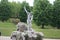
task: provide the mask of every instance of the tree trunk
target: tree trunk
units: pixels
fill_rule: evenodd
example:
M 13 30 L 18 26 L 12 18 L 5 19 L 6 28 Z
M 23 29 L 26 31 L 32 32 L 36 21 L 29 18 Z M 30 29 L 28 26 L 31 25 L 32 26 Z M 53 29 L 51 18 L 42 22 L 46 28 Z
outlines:
M 58 24 L 57 29 L 60 29 L 60 25 L 59 26 Z
M 0 31 L 0 35 L 1 37 L 1 33 Z
M 42 23 L 42 27 L 40 28 L 44 29 L 44 23 Z

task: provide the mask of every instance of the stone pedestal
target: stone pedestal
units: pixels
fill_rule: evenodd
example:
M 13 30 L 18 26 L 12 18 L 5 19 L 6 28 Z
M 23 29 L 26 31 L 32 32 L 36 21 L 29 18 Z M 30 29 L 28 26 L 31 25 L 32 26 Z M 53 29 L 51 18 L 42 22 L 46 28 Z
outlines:
M 36 35 L 32 34 L 33 35 L 35 35 L 30 37 L 29 36 L 29 35 L 25 33 L 22 35 L 23 34 L 18 31 L 14 31 L 11 36 L 12 38 L 12 40 L 39 40 L 43 40 L 43 36 L 40 34 L 39 33 L 35 34 Z M 33 36 L 37 35 L 36 37 Z M 24 36 L 24 39 L 23 38 Z
M 25 35 L 25 40 L 43 40 L 43 37 L 42 36 L 38 34 L 36 38 L 32 37 L 30 39 L 28 35 Z

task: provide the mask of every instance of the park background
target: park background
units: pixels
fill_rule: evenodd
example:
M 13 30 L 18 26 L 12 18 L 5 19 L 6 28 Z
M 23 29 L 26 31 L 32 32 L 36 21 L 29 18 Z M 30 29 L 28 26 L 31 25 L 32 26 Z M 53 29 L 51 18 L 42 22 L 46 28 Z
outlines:
M 60 0 L 55 0 L 53 4 L 52 4 L 47 0 L 34 0 L 34 2 L 33 6 L 29 6 L 29 4 L 25 1 L 21 2 L 23 3 L 17 2 L 18 3 L 14 2 L 10 2 L 7 0 L 1 0 L 0 3 L 0 31 L 2 34 L 2 36 L 10 36 L 12 32 L 12 31 L 16 30 L 16 25 L 12 23 L 12 20 L 15 19 L 20 19 L 20 21 L 26 23 L 27 17 L 27 15 L 25 11 L 24 10 L 24 5 L 26 7 L 29 12 L 31 12 L 32 10 L 33 16 L 32 27 L 35 31 L 42 32 L 44 33 L 44 37 L 47 38 L 60 38 Z

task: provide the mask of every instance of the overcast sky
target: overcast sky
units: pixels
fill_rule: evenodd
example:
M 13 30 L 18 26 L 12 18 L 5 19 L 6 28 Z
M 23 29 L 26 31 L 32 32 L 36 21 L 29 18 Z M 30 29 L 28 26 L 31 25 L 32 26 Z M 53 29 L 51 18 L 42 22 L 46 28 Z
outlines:
M 9 0 L 11 3 L 12 1 L 19 2 L 17 1 L 21 2 L 25 1 L 29 3 L 30 6 L 34 6 L 33 5 L 34 0 Z M 55 0 L 49 0 L 51 4 L 52 2 L 52 5 Z

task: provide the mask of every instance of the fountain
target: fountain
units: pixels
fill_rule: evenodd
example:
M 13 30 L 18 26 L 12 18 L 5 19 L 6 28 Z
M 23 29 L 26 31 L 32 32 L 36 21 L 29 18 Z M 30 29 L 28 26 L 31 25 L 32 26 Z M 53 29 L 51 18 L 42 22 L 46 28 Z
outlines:
M 35 32 L 32 28 L 32 24 L 33 16 L 32 12 L 28 12 L 26 9 L 26 7 L 24 7 L 24 9 L 27 14 L 27 24 L 24 23 L 19 21 L 16 23 L 18 23 L 17 26 L 17 30 L 12 32 L 11 37 L 12 40 L 42 40 L 42 39 L 44 35 L 42 32 Z

